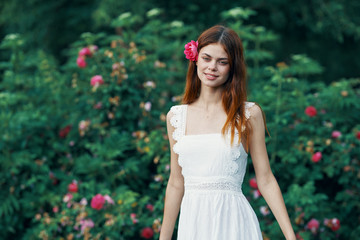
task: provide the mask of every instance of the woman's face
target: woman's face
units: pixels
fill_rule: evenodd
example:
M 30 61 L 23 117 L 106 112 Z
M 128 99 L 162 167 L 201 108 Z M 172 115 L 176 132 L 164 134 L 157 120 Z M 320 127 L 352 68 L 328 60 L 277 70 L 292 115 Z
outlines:
M 197 64 L 197 72 L 198 76 L 201 81 L 202 85 L 206 85 L 206 86 L 215 88 L 223 85 L 227 80 L 229 76 L 230 69 L 228 56 L 221 44 L 217 43 L 213 44 L 210 44 L 202 48 L 199 53 Z

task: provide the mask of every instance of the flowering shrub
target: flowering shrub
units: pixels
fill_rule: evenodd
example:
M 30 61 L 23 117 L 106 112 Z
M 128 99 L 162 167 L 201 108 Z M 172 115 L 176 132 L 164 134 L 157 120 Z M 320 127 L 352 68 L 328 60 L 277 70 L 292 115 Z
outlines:
M 36 57 L 37 61 L 24 60 L 28 55 L 19 35 L 9 37 L 14 50 L 0 86 L 1 127 L 0 157 L 7 160 L 0 162 L 2 184 L 1 195 L 3 199 L 0 209 L 0 239 L 157 239 L 160 231 L 165 189 L 170 170 L 168 138 L 165 125 L 167 110 L 181 99 L 187 62 L 183 56 L 182 49 L 194 29 L 179 22 L 165 23 L 158 20 L 152 11 L 148 19 L 126 12 L 113 20 L 111 27 L 118 29 L 118 35 L 85 33 L 69 49 L 68 62 L 60 68 L 51 57 L 40 51 Z M 250 83 L 255 80 L 256 86 L 251 87 L 249 101 L 258 101 L 265 111 L 271 136 L 266 140 L 272 168 L 282 190 L 298 239 L 356 239 L 360 231 L 356 213 L 359 208 L 356 198 L 359 193 L 360 126 L 358 122 L 359 79 L 340 80 L 329 86 L 307 80 L 320 71 L 318 64 L 305 56 L 293 55 L 288 63 L 278 63 L 275 68 L 264 65 L 271 57 L 263 47 L 263 43 L 277 38 L 261 27 L 243 25 L 241 14 L 248 14 L 245 9 L 234 17 L 223 13 L 228 24 L 242 34 L 247 53 Z M 249 172 L 244 180 L 243 191 L 258 215 L 264 236 L 270 239 L 280 239 L 282 235 L 257 186 L 253 166 L 249 164 Z

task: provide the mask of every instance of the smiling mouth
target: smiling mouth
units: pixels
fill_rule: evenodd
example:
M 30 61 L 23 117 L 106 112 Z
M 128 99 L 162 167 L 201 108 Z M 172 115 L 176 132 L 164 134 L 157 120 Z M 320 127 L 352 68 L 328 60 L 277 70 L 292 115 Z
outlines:
M 207 77 L 214 78 L 218 77 L 218 75 L 211 74 L 205 73 L 204 73 Z

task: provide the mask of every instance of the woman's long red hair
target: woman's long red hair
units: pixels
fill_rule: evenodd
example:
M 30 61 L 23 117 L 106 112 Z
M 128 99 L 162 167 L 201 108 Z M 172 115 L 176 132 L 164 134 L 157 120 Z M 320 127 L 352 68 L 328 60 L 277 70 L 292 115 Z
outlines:
M 228 128 L 230 126 L 231 138 L 231 144 L 233 144 L 235 133 L 235 129 L 237 129 L 239 136 L 238 143 L 240 143 L 242 135 L 242 126 L 245 126 L 246 149 L 248 150 L 249 146 L 249 139 L 251 128 L 250 124 L 245 119 L 245 103 L 247 99 L 247 88 L 246 67 L 243 52 L 243 48 L 241 40 L 235 31 L 220 25 L 216 25 L 208 29 L 201 34 L 198 39 L 198 53 L 204 47 L 210 44 L 219 43 L 222 45 L 228 56 L 230 71 L 228 80 L 224 84 L 224 89 L 222 93 L 222 103 L 226 113 L 227 113 L 227 119 L 222 129 L 222 134 L 225 135 Z M 191 104 L 199 97 L 201 86 L 201 82 L 197 74 L 197 66 L 195 61 L 189 61 L 185 91 L 182 102 L 184 104 Z M 264 119 L 265 129 L 266 127 L 265 114 L 262 112 Z

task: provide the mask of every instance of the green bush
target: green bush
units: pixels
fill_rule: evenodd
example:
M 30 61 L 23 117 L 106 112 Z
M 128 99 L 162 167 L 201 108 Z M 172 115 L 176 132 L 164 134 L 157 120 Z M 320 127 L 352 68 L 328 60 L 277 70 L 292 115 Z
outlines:
M 169 150 L 165 120 L 166 112 L 181 99 L 186 69 L 186 63 L 182 51 L 184 43 L 196 38 L 194 27 L 175 21 L 166 24 L 158 19 L 159 9 L 153 9 L 144 16 L 124 13 L 110 23 L 118 34 L 85 33 L 66 51 L 69 61 L 60 67 L 51 56 L 40 50 L 33 54 L 24 48 L 24 39 L 19 35 L 9 35 L 2 41 L 1 48 L 12 50 L 9 61 L 1 64 L 5 75 L 0 85 L 0 119 L 2 123 L 0 149 L 1 178 L 0 237 L 6 239 L 121 239 L 158 238 L 161 222 L 165 189 L 169 174 Z M 274 58 L 266 46 L 277 39 L 276 35 L 260 26 L 244 25 L 243 20 L 257 13 L 237 7 L 221 14 L 224 21 L 238 32 L 244 42 L 250 75 L 250 101 L 259 102 L 266 114 L 271 137 L 266 139 L 272 168 L 281 187 L 295 231 L 304 239 L 349 239 L 359 235 L 358 219 L 359 203 L 353 198 L 359 194 L 359 136 L 360 126 L 357 120 L 359 89 L 359 79 L 342 79 L 329 86 L 311 81 L 312 77 L 324 70 L 319 64 L 304 55 L 294 55 L 289 62 L 272 67 L 267 66 L 267 61 Z M 258 215 L 265 239 L 282 239 L 280 230 L 256 189 L 244 184 L 244 191 Z M 320 228 L 312 231 L 306 227 L 312 218 L 320 220 Z M 340 219 L 341 228 L 335 231 L 331 229 L 331 221 L 323 223 L 325 219 Z M 309 105 L 315 107 L 317 114 L 311 117 L 304 112 Z M 317 151 L 322 153 L 321 161 L 313 162 L 312 157 Z M 250 163 L 245 183 L 255 174 Z

